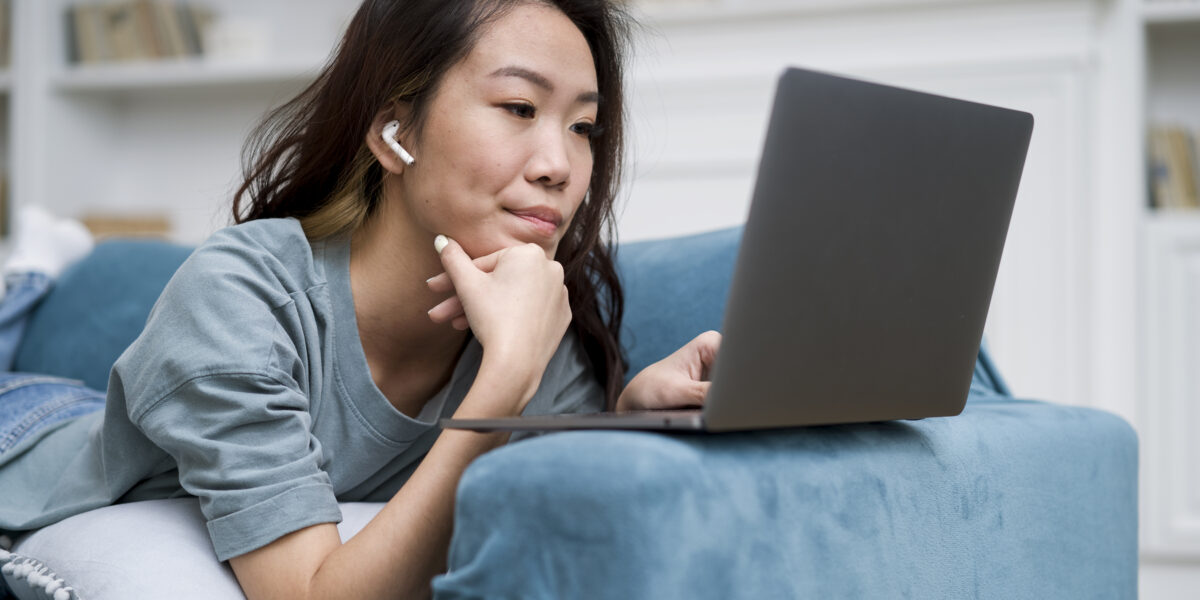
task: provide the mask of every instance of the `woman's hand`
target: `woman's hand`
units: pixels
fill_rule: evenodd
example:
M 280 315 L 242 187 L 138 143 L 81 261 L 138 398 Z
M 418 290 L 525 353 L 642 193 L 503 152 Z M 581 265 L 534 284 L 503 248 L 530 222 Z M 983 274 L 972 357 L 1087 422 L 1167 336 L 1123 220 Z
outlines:
M 465 331 L 470 327 L 461 302 L 455 292 L 454 284 L 447 272 L 443 272 L 425 281 L 431 291 L 452 295 L 427 312 L 432 320 L 441 324 L 449 322 L 456 330 Z M 477 269 L 486 273 L 493 272 L 502 251 L 498 251 L 472 260 Z M 447 238 L 447 244 L 451 238 Z
M 647 367 L 635 376 L 621 393 L 616 406 L 617 411 L 667 409 L 702 406 L 710 386 L 709 376 L 721 342 L 721 333 L 707 330 L 667 357 Z
M 451 291 L 455 294 L 428 311 L 434 322 L 451 322 L 461 329 L 468 325 L 484 349 L 484 360 L 497 368 L 510 369 L 515 378 L 529 378 L 526 382 L 536 387 L 548 362 L 561 342 L 572 317 L 561 264 L 547 258 L 544 249 L 532 244 L 510 247 L 473 261 L 454 240 L 449 241 L 439 254 L 446 274 L 431 279 L 427 284 L 435 291 Z

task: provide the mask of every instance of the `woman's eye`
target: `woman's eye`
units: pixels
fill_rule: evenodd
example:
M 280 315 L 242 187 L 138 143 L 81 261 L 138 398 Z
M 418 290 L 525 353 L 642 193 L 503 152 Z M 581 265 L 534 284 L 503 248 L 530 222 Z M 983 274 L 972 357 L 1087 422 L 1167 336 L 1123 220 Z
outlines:
M 536 113 L 536 109 L 531 105 L 526 103 L 509 103 L 502 106 L 511 113 L 518 117 L 526 119 L 533 119 Z
M 582 123 L 577 123 L 571 126 L 571 130 L 572 132 L 587 138 L 593 138 L 599 134 L 600 130 L 594 123 L 586 122 L 580 122 Z

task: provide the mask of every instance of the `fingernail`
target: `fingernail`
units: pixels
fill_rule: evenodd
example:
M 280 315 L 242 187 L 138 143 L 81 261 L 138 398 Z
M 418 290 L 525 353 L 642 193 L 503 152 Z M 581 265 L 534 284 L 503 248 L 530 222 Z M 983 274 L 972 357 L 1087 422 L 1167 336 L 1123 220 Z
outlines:
M 438 234 L 435 238 L 434 245 L 436 252 L 440 254 L 443 250 L 448 244 L 448 240 L 446 236 Z

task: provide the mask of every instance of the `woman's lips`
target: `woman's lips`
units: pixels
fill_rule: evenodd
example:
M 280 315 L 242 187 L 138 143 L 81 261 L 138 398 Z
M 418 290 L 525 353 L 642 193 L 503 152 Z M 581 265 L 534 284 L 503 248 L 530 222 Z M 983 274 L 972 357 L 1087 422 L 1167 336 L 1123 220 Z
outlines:
M 546 237 L 553 237 L 557 232 L 562 222 L 562 216 L 555 210 L 550 208 L 538 207 L 526 209 L 507 209 L 508 212 L 521 219 L 531 226 L 538 233 Z

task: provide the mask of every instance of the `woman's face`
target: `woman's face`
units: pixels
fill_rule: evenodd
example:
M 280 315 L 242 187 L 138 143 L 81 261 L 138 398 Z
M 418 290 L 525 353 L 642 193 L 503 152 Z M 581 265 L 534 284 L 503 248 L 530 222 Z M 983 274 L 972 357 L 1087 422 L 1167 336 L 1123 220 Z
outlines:
M 398 177 L 399 195 L 415 232 L 432 238 L 441 232 L 457 240 L 474 258 L 521 243 L 537 243 L 551 259 L 589 187 L 593 163 L 590 138 L 596 118 L 599 96 L 593 58 L 582 32 L 559 10 L 538 4 L 521 4 L 488 26 L 469 55 L 446 73 L 432 101 L 424 129 L 413 145 L 403 133 L 398 137 L 417 160 Z

